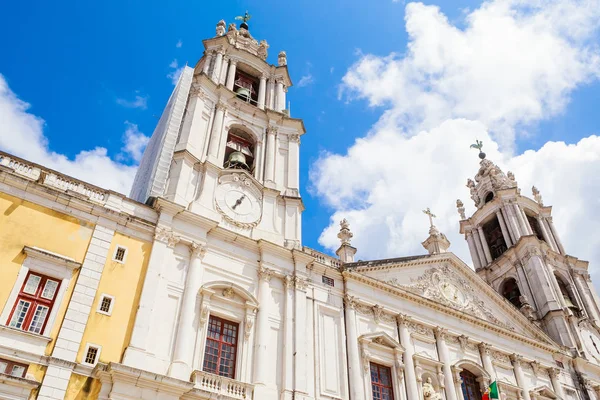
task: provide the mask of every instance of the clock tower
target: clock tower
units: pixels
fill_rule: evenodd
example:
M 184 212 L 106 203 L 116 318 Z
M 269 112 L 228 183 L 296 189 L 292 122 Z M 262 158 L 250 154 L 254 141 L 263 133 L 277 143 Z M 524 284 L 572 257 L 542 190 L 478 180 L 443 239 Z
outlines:
M 256 240 L 262 239 L 291 248 L 300 248 L 302 203 L 299 193 L 299 141 L 305 130 L 302 120 L 292 118 L 286 105 L 286 94 L 292 83 L 288 73 L 286 52 L 278 52 L 277 66 L 267 62 L 269 46 L 265 40 L 258 41 L 251 36 L 247 19 L 238 27 L 234 23 L 227 26 L 222 19 L 216 26 L 216 35 L 203 41 L 204 55 L 194 67 L 185 66 L 144 154 L 131 191 L 131 197 L 141 202 L 150 202 L 160 198 L 170 201 L 201 217 L 215 222 L 222 227 Z

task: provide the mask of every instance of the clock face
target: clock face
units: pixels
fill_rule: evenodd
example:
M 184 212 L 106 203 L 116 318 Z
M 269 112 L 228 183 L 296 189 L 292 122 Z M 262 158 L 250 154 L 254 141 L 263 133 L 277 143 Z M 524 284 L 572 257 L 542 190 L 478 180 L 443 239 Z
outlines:
M 262 209 L 261 200 L 247 182 L 239 179 L 239 181 L 227 182 L 218 186 L 216 193 L 216 203 L 218 211 L 222 213 L 226 220 L 236 225 L 244 227 L 250 227 L 256 225 L 260 220 Z
M 440 285 L 440 290 L 443 296 L 450 302 L 458 306 L 464 306 L 466 303 L 466 297 L 464 293 L 455 285 L 451 283 L 447 282 L 441 282 Z
M 585 328 L 581 330 L 581 336 L 585 345 L 585 347 L 589 355 L 590 355 L 597 361 L 595 362 L 600 362 L 600 338 L 598 334 L 592 329 L 587 329 Z

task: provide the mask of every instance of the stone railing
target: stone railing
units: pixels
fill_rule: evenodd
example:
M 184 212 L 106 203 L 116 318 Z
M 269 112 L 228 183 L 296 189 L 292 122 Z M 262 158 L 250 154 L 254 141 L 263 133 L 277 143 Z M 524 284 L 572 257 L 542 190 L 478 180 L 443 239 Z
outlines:
M 340 260 L 310 248 L 304 246 L 304 252 L 314 257 L 316 261 L 322 264 L 330 266 L 335 268 L 339 268 L 342 264 Z
M 232 379 L 216 375 L 202 371 L 194 371 L 192 375 L 192 379 L 195 384 L 195 388 L 210 393 L 216 394 L 218 398 L 229 399 L 244 399 L 253 400 L 254 385 L 242 382 Z
M 67 193 L 75 193 L 99 204 L 105 204 L 108 195 L 108 191 L 93 186 L 65 175 L 62 175 L 52 170 L 46 169 L 38 165 L 31 163 L 8 154 L 0 152 L 0 165 L 11 169 L 14 173 L 35 181 L 45 186 L 51 187 Z

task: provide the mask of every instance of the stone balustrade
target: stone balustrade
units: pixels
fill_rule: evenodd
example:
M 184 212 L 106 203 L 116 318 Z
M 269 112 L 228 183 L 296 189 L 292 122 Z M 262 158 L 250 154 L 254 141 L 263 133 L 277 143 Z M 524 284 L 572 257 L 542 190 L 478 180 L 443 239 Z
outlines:
M 201 390 L 218 395 L 219 398 L 228 399 L 238 399 L 253 400 L 254 385 L 248 383 L 244 383 L 236 380 L 216 375 L 207 372 L 195 370 L 192 374 L 192 379 L 195 384 L 195 388 Z
M 341 263 L 339 259 L 330 256 L 307 247 L 304 247 L 304 251 L 314 257 L 316 261 L 322 264 L 336 268 L 340 267 Z

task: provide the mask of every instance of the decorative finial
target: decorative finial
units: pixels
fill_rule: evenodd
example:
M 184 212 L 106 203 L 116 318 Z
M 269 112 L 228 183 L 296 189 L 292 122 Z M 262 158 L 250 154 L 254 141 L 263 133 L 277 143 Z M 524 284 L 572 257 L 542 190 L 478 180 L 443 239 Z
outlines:
M 470 148 L 474 148 L 479 150 L 479 158 L 483 160 L 484 158 L 485 160 L 486 155 L 482 150 L 483 145 L 482 141 L 478 140 L 476 140 L 475 144 L 471 144 L 470 147 Z
M 462 220 L 465 220 L 466 218 L 465 214 L 465 210 L 463 202 L 459 199 L 457 199 L 456 204 L 457 210 Z
M 225 33 L 225 28 L 226 24 L 224 20 L 223 19 L 219 21 L 216 26 L 216 36 L 223 36 Z
M 423 210 L 423 213 L 427 215 L 428 215 L 430 223 L 430 227 L 432 227 L 434 226 L 433 222 L 433 218 L 436 218 L 436 215 L 432 213 L 429 207 L 427 209 Z
M 341 241 L 342 246 L 343 245 L 349 245 L 353 235 L 349 228 L 349 224 L 347 220 L 344 218 L 340 223 L 340 231 L 337 236 Z
M 279 66 L 283 66 L 287 65 L 287 56 L 285 51 L 280 51 L 278 55 L 278 64 Z
M 532 193 L 536 202 L 541 206 L 543 206 L 543 200 L 541 195 L 538 189 L 534 186 L 532 186 Z
M 247 29 L 248 29 L 248 25 L 247 22 L 251 19 L 251 15 L 249 14 L 247 10 L 243 16 L 239 16 L 235 17 L 236 20 L 240 20 L 243 22 L 240 24 L 240 28 Z

